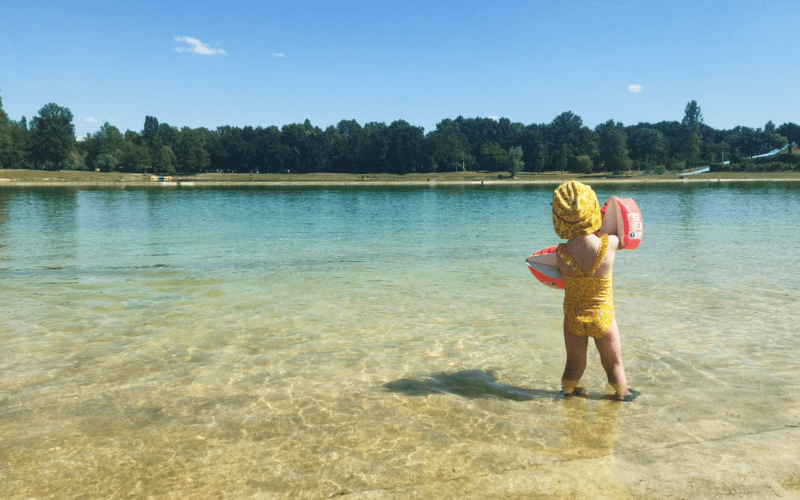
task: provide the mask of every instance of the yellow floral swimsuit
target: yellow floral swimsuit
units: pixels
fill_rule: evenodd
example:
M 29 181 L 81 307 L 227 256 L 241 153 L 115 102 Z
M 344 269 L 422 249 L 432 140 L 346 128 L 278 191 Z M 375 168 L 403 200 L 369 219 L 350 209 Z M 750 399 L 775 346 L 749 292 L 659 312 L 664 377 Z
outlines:
M 563 306 L 566 322 L 570 332 L 578 336 L 599 338 L 604 336 L 612 324 L 615 315 L 612 292 L 612 273 L 596 277 L 594 276 L 607 251 L 608 235 L 602 234 L 600 248 L 592 267 L 589 273 L 585 273 L 575 264 L 563 243 L 558 246 L 557 255 L 566 265 L 574 270 L 579 277 L 564 276 L 565 286 L 565 296 Z

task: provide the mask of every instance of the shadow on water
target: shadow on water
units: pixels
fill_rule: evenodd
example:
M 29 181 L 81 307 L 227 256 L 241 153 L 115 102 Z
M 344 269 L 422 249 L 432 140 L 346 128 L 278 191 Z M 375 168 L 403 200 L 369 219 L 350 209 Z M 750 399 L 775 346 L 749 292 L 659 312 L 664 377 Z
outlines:
M 422 379 L 401 379 L 383 384 L 385 390 L 410 396 L 418 396 L 443 393 L 452 394 L 472 399 L 487 398 L 494 398 L 518 401 L 527 401 L 535 399 L 566 399 L 561 391 L 552 391 L 519 387 L 506 384 L 498 383 L 495 376 L 491 371 L 476 369 L 474 370 L 464 370 L 452 373 L 442 372 L 436 373 Z M 607 395 L 584 392 L 581 397 L 598 400 L 605 399 L 614 399 L 612 395 Z M 640 394 L 635 391 L 631 390 L 631 401 Z
M 442 372 L 433 374 L 421 380 L 413 379 L 402 379 L 390 382 L 383 386 L 386 390 L 407 395 L 414 396 L 442 393 L 449 393 L 473 399 L 490 397 L 520 401 L 543 398 L 564 398 L 560 391 L 549 391 L 523 388 L 505 384 L 498 383 L 493 373 L 489 371 L 475 369 L 477 370 L 464 370 L 452 373 Z

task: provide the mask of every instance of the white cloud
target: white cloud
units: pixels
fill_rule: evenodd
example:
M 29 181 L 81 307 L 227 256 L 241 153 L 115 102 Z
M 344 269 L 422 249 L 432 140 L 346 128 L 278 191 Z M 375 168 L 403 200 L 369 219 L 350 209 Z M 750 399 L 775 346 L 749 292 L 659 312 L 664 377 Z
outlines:
M 640 85 L 636 84 L 632 84 L 627 87 L 628 91 L 632 93 L 639 93 L 643 91 L 645 89 Z
M 90 116 L 91 117 L 87 117 L 84 121 L 86 123 L 116 123 L 120 120 L 114 118 L 108 120 L 104 120 L 98 117 L 94 117 Z
M 273 52 L 271 55 L 276 58 L 285 58 L 286 56 L 286 54 L 285 53 Z
M 499 121 L 499 115 L 492 115 L 487 117 L 495 121 Z
M 175 40 L 177 42 L 184 42 L 189 46 L 177 47 L 174 50 L 179 53 L 190 52 L 202 55 L 225 55 L 226 51 L 223 49 L 215 49 L 211 48 L 206 44 L 194 38 L 187 36 L 180 37 L 176 35 Z

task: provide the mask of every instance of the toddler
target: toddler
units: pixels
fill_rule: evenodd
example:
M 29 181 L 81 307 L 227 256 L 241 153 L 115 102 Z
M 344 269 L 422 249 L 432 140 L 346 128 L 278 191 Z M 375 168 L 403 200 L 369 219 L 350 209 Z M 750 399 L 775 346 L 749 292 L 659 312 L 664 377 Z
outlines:
M 593 338 L 609 383 L 616 391 L 614 399 L 629 401 L 634 397 L 628 390 L 621 354 L 620 338 L 615 316 L 612 293 L 612 272 L 615 255 L 620 246 L 620 240 L 616 235 L 596 234 L 602 222 L 599 204 L 594 191 L 588 186 L 576 181 L 570 181 L 561 185 L 554 191 L 552 205 L 554 229 L 558 236 L 569 241 L 559 245 L 557 252 L 557 265 L 564 278 L 565 284 L 563 331 L 567 356 L 566 364 L 562 378 L 562 390 L 566 398 L 583 393 L 578 385 L 586 367 L 588 339 Z

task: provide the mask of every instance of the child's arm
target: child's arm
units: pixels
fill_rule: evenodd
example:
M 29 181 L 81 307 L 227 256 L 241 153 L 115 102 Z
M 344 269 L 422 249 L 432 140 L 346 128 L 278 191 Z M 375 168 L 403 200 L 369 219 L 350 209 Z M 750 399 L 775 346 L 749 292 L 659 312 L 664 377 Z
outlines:
M 621 241 L 619 237 L 617 235 L 613 234 L 609 234 L 608 237 L 608 250 L 616 251 L 622 248 L 621 245 Z

